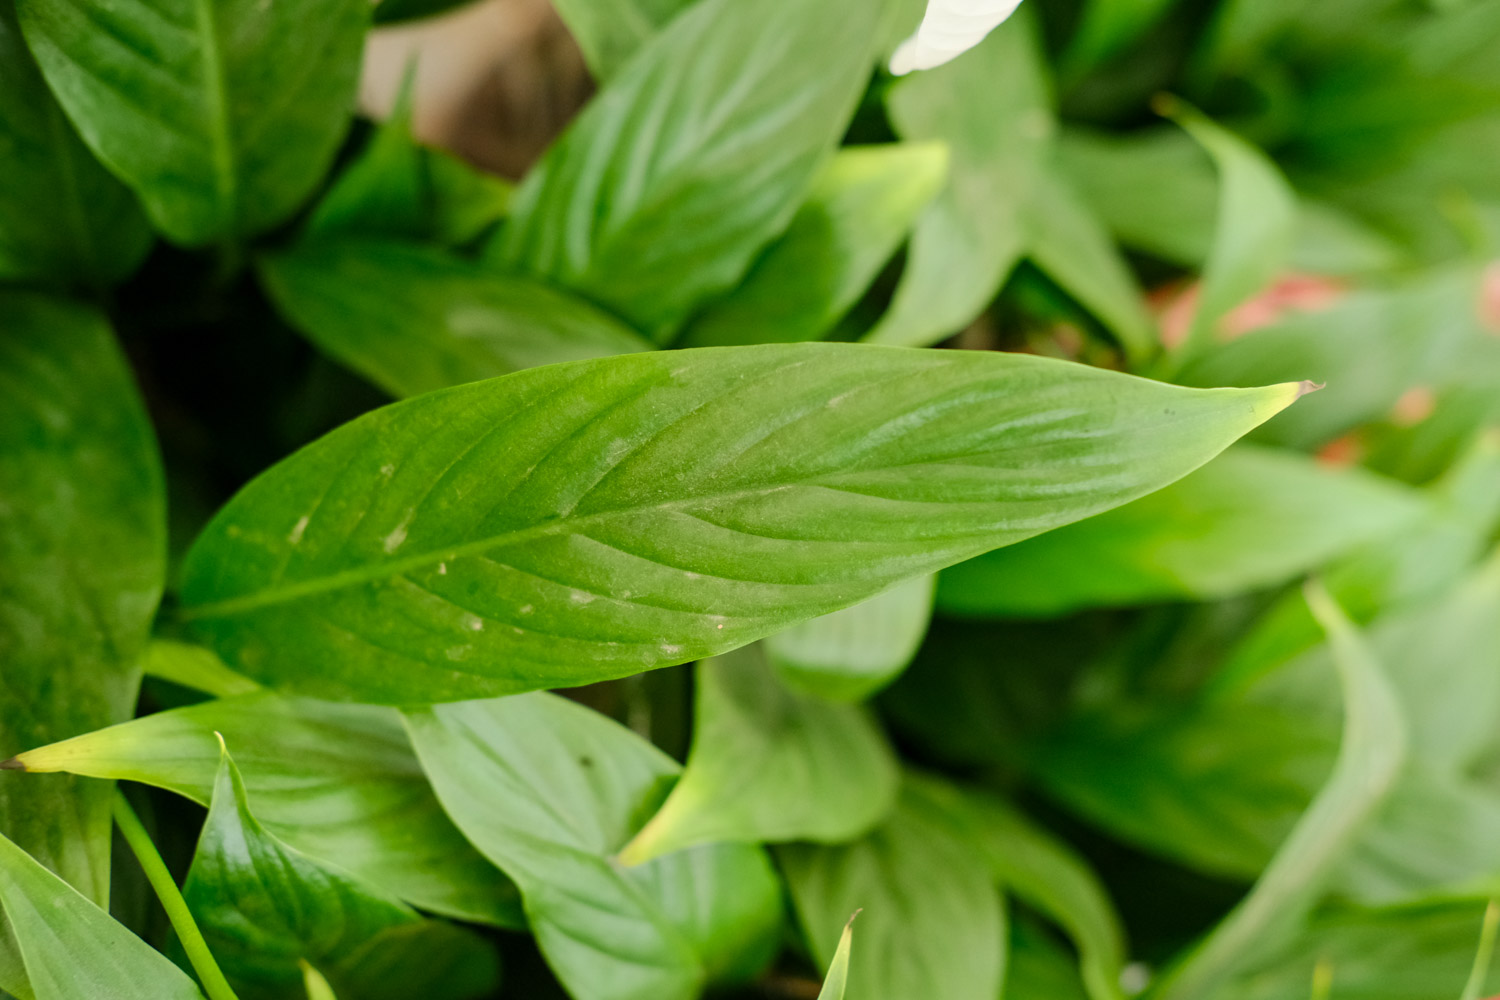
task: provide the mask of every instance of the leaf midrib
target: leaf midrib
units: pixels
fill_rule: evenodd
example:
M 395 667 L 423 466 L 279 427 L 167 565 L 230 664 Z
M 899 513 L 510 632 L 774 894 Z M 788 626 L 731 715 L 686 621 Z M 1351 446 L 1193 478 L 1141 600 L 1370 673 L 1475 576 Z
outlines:
M 194 0 L 195 17 L 202 40 L 201 60 L 208 105 L 208 130 L 216 191 L 225 210 L 226 219 L 231 227 L 236 227 L 238 211 L 233 147 L 229 130 L 228 104 L 217 22 L 214 10 L 214 0 Z

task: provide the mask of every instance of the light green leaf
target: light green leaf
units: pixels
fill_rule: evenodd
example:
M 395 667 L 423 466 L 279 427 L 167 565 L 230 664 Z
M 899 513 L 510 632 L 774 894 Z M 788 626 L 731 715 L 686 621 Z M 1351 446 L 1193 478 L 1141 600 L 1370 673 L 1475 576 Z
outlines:
M 838 946 L 818 996 L 818 1000 L 844 1000 L 849 970 L 854 918 L 850 919 L 840 938 Z
M 1129 505 L 954 567 L 941 575 L 937 603 L 944 612 L 967 615 L 1050 616 L 1086 607 L 1132 604 L 1186 598 L 1202 600 L 1222 598 L 1286 582 L 1363 543 L 1387 536 L 1425 513 L 1421 493 L 1356 468 L 1333 469 L 1300 454 L 1242 445 L 1177 483 Z
M 298 962 L 308 962 L 337 979 L 335 969 L 358 965 L 364 949 L 381 934 L 399 928 L 420 928 L 424 922 L 417 913 L 389 894 L 327 862 L 317 860 L 280 841 L 255 819 L 243 778 L 226 749 L 216 777 L 209 812 L 182 892 L 209 946 L 241 1000 L 279 1000 L 295 992 L 304 977 Z M 455 993 L 443 967 L 424 962 L 419 983 L 410 974 L 389 976 L 366 991 L 339 990 L 345 1000 L 410 997 L 415 989 L 454 1000 L 491 991 L 483 985 L 476 993 Z M 471 938 L 471 949 L 482 955 L 488 946 Z
M 219 732 L 242 759 L 258 817 L 272 834 L 320 861 L 333 864 L 411 904 L 453 917 L 514 928 L 524 926 L 513 887 L 472 849 L 442 811 L 423 774 L 394 710 L 322 703 L 261 693 L 205 703 L 154 715 L 19 755 L 18 762 L 29 771 L 66 771 L 74 774 L 139 781 L 168 789 L 205 805 L 210 802 L 220 755 Z
M 961 330 L 986 308 L 1027 248 L 1025 209 L 1055 127 L 1033 23 L 1023 9 L 963 57 L 940 68 L 905 77 L 891 89 L 886 104 L 897 134 L 908 140 L 944 140 L 952 154 L 948 186 L 918 221 L 902 278 L 889 312 L 865 338 L 873 342 L 915 346 L 931 345 Z
M 652 346 L 621 323 L 587 303 L 528 278 L 496 274 L 440 248 L 387 240 L 316 241 L 261 259 L 261 279 L 280 310 L 319 347 L 398 398 L 547 364 L 650 350 Z
M 494 248 L 494 260 L 592 298 L 659 342 L 668 341 L 696 308 L 739 282 L 764 244 L 786 228 L 845 129 L 872 67 L 876 21 L 864 0 L 771 0 L 753 5 L 734 0 L 700 0 L 651 41 L 602 91 L 525 180 L 517 193 L 512 216 Z
M 595 78 L 602 81 L 611 77 L 654 35 L 690 4 L 693 0 L 555 0 L 557 10 L 578 43 Z
M 1151 995 L 1162 1000 L 1205 997 L 1251 961 L 1257 951 L 1296 930 L 1317 901 L 1333 869 L 1357 839 L 1394 786 L 1407 755 L 1406 723 L 1397 695 L 1358 632 L 1323 589 L 1310 586 L 1307 599 L 1328 632 L 1345 695 L 1346 715 L 1339 755 L 1329 779 L 1248 894 L 1216 928 L 1157 984 Z
M 1212 346 L 1221 321 L 1237 306 L 1264 289 L 1284 269 L 1292 251 L 1297 229 L 1297 198 L 1285 177 L 1265 153 L 1179 100 L 1163 98 L 1160 109 L 1171 116 L 1207 150 L 1219 170 L 1220 186 L 1215 236 L 1203 270 L 1202 289 L 1187 338 L 1177 349 L 1179 362 Z
M 846 841 L 855 839 L 877 824 L 894 805 L 899 779 L 894 753 L 871 717 L 860 707 L 832 704 L 792 693 L 779 684 L 760 646 L 751 646 L 705 661 L 698 665 L 693 745 L 685 771 L 660 810 L 620 854 L 623 864 L 638 864 L 687 847 L 716 842 Z
M 768 861 L 759 847 L 720 844 L 670 855 L 631 869 L 613 859 L 667 794 L 681 767 L 646 741 L 596 712 L 551 694 L 535 694 L 409 710 L 405 715 L 416 749 L 444 807 L 477 847 L 519 884 L 533 933 L 550 966 L 571 994 L 604 1000 L 692 1000 L 710 981 L 749 978 L 772 956 L 781 920 L 779 892 Z
M 904 580 L 1136 498 L 1185 474 L 1301 394 L 1298 384 L 1254 390 L 1188 391 L 1082 366 L 1019 355 L 909 350 L 843 344 L 804 344 L 649 353 L 542 368 L 423 396 L 366 415 L 294 455 L 241 492 L 201 535 L 185 562 L 181 600 L 197 632 L 232 665 L 254 679 L 309 694 L 395 703 L 430 702 L 587 683 L 715 655 L 815 616 L 853 605 Z
M 124 359 L 103 317 L 89 308 L 48 296 L 0 290 L 0 660 L 4 695 L 0 699 L 0 755 L 126 720 L 134 709 L 139 678 L 136 662 L 157 606 L 165 573 L 165 507 L 161 467 L 151 427 Z M 0 779 L 0 832 L 101 905 L 109 900 L 110 786 L 60 777 L 27 781 L 12 774 Z M 27 997 L 20 960 L 0 921 L 0 988 Z
M 1050 171 L 1037 174 L 1027 209 L 1028 255 L 1035 264 L 1092 313 L 1114 334 L 1131 359 L 1147 358 L 1159 348 L 1156 324 L 1145 307 L 1145 297 L 1129 268 L 1100 219 L 1063 178 Z
M 107 285 L 124 279 L 139 264 L 151 245 L 151 231 L 133 195 L 95 160 L 66 119 L 38 71 L 17 27 L 13 0 L 0 0 L 0 162 L 5 163 L 5 184 L 0 189 L 0 280 L 29 281 Z
M 145 674 L 222 698 L 251 693 L 260 690 L 259 685 L 230 669 L 210 651 L 200 646 L 169 640 L 153 640 L 147 647 L 142 663 Z
M 686 347 L 821 340 L 855 303 L 912 228 L 920 212 L 935 198 L 947 178 L 948 148 L 938 142 L 843 148 L 823 171 L 785 233 L 768 246 L 739 287 L 709 305 L 692 320 L 681 338 Z
M 308 1000 L 338 1000 L 337 996 L 331 986 L 318 970 L 304 961 L 300 964 L 304 977 L 304 988 Z
M 283 222 L 320 182 L 345 132 L 353 103 L 370 4 L 365 0 L 311 0 L 269 4 L 251 0 L 17 0 L 21 24 L 43 74 L 86 143 L 112 171 L 134 189 L 157 228 L 172 241 L 189 246 L 240 241 Z
M 19 947 L 30 988 L 19 995 L 37 1000 L 76 1000 L 97 997 L 112 1000 L 203 1000 L 202 995 L 186 974 L 4 836 L 0 834 L 0 904 Z
M 858 605 L 804 622 L 764 640 L 765 650 L 777 675 L 792 689 L 819 698 L 836 701 L 859 701 L 871 696 L 894 680 L 912 661 L 931 621 L 935 578 L 926 576 L 914 578 Z
M 836 955 L 842 916 L 860 908 L 861 947 L 853 952 L 848 979 L 850 996 L 864 1000 L 906 1000 L 923 995 L 951 1000 L 996 1000 L 1003 982 L 1007 933 L 1003 901 L 988 875 L 987 864 L 918 787 L 907 784 L 895 814 L 863 840 L 840 846 L 788 845 L 776 850 L 801 925 L 817 961 L 829 964 Z

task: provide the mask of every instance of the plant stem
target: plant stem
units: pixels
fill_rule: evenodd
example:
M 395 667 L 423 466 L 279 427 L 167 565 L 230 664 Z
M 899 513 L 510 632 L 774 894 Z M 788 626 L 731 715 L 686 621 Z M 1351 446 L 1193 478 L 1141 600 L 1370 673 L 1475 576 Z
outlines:
M 1487 907 L 1481 931 L 1480 941 L 1471 975 L 1462 995 L 1462 1000 L 1478 1000 L 1488 977 L 1498 929 L 1500 931 L 1500 902 L 1492 900 Z
M 146 830 L 121 790 L 116 789 L 113 807 L 114 819 L 161 903 L 202 985 L 210 1000 L 238 1000 L 218 966 L 194 920 L 182 895 Z

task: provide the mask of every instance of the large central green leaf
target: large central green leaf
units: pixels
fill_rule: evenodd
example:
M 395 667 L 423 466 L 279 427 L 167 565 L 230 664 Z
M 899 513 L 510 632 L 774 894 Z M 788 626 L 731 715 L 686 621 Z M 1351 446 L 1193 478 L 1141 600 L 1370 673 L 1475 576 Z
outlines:
M 587 683 L 713 655 L 872 596 L 893 584 L 1134 499 L 1184 475 L 1298 397 L 1301 386 L 1195 391 L 1035 357 L 832 344 L 801 344 L 631 355 L 541 368 L 423 396 L 368 414 L 296 454 L 247 487 L 207 528 L 185 562 L 182 593 L 186 616 L 229 662 L 266 683 L 327 697 L 397 703 L 427 703 Z

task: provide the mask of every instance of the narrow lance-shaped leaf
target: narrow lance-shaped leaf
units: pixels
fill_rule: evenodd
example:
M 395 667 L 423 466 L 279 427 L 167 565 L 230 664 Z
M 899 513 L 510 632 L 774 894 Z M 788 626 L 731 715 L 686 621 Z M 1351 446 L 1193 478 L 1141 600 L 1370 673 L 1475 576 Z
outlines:
M 661 802 L 681 767 L 640 737 L 596 712 L 551 694 L 535 694 L 409 710 L 405 716 L 418 753 L 445 808 L 476 846 L 520 885 L 531 928 L 548 963 L 571 994 L 603 1000 L 692 1000 L 709 982 L 750 978 L 772 956 L 781 923 L 779 888 L 762 849 L 747 845 L 717 845 L 676 853 L 630 869 L 613 858 Z
M 144 672 L 149 676 L 168 681 L 222 698 L 252 693 L 261 689 L 259 685 L 228 668 L 222 661 L 210 651 L 200 646 L 171 640 L 152 640 L 147 648 L 142 663 Z
M 414 905 L 458 918 L 512 928 L 524 927 L 514 887 L 473 849 L 443 813 L 424 776 L 394 710 L 322 703 L 261 693 L 225 699 L 156 714 L 19 755 L 14 762 L 26 770 L 138 781 L 171 790 L 206 806 L 211 800 L 221 753 L 216 732 L 232 743 L 246 767 L 247 783 L 259 819 L 271 833 L 314 858 L 332 863 Z M 15 781 L 47 779 L 16 776 Z
M 201 535 L 185 563 L 182 604 L 196 631 L 232 665 L 257 680 L 311 694 L 391 703 L 432 702 L 587 683 L 724 652 L 811 617 L 848 607 L 904 580 L 1134 499 L 1187 473 L 1302 394 L 1295 383 L 1263 389 L 1188 390 L 1067 363 L 986 352 L 924 352 L 858 345 L 804 344 L 641 354 L 544 368 L 423 396 L 364 416 L 293 456 L 246 488 Z
M 329 863 L 314 859 L 277 839 L 254 816 L 245 783 L 226 748 L 216 777 L 208 815 L 182 892 L 212 952 L 242 1000 L 277 1000 L 293 993 L 304 978 L 299 962 L 309 962 L 337 982 L 339 970 L 360 958 L 362 949 L 385 932 L 400 928 L 417 929 L 426 923 L 417 913 L 392 896 Z M 450 970 L 462 967 L 457 963 L 444 967 L 424 966 L 419 983 L 409 976 L 389 978 L 374 990 L 340 991 L 343 1000 L 380 1000 L 411 996 L 413 988 L 455 1000 L 478 993 L 455 991 Z M 471 951 L 483 961 L 488 948 L 478 939 L 471 941 Z
M 849 966 L 852 944 L 854 917 L 848 922 L 840 938 L 838 946 L 818 996 L 818 1000 L 844 1000 L 849 970 Z
M 184 246 L 237 242 L 272 227 L 292 213 L 320 181 L 345 132 L 355 94 L 363 37 L 370 17 L 368 0 L 320 0 L 267 4 L 254 0 L 124 0 L 17 0 L 21 24 L 44 75 L 83 138 L 105 164 L 136 191 L 157 229 Z
M 781 842 L 799 840 L 835 843 L 855 839 L 879 822 L 894 804 L 899 780 L 895 756 L 875 722 L 860 707 L 833 704 L 795 694 L 780 686 L 760 646 L 750 646 L 701 663 L 698 668 L 693 743 L 686 770 L 659 811 L 621 854 L 622 863 L 637 864 L 686 847 L 715 842 Z
M 1004 978 L 1007 927 L 1003 899 L 993 883 L 985 861 L 943 811 L 928 800 L 922 788 L 907 783 L 895 814 L 864 839 L 841 846 L 789 845 L 776 850 L 801 925 L 817 961 L 831 962 L 836 953 L 841 916 L 861 907 L 861 946 L 850 956 L 849 995 L 860 1000 L 906 1000 L 918 996 L 942 997 L 946 1000 L 995 1000 Z
M 91 309 L 48 296 L 0 290 L 0 660 L 4 694 L 0 699 L 0 756 L 128 719 L 134 707 L 139 676 L 135 663 L 157 605 L 165 572 L 165 517 L 162 475 L 150 425 L 123 357 L 104 319 Z M 5 773 L 0 779 L 0 832 L 101 905 L 109 899 L 110 787 L 63 777 L 29 780 Z M 26 997 L 24 973 L 0 920 L 0 989 Z
M 696 307 L 738 283 L 763 245 L 786 228 L 845 129 L 871 70 L 876 22 L 866 0 L 771 0 L 753 5 L 734 0 L 700 0 L 655 38 L 606 87 L 525 179 L 492 255 L 498 265 L 530 273 L 593 299 L 661 343 L 671 338 Z
M 1354 842 L 1393 787 L 1406 758 L 1406 728 L 1401 706 L 1383 671 L 1351 623 L 1322 588 L 1313 584 L 1308 591 L 1309 602 L 1329 633 L 1344 691 L 1346 708 L 1345 729 L 1334 771 L 1325 785 L 1245 899 L 1181 963 L 1167 973 L 1150 994 L 1157 1000 L 1186 1000 L 1207 995 L 1276 940 L 1297 929 L 1318 898 L 1335 865 Z
M 101 166 L 83 144 L 50 93 L 22 39 L 15 19 L 14 0 L 0 0 L 0 161 L 6 165 L 5 184 L 0 189 L 0 279 L 104 286 L 125 278 L 140 262 L 151 245 L 150 228 L 132 193 Z
M 797 625 L 765 639 L 765 650 L 779 678 L 794 690 L 820 698 L 837 701 L 858 701 L 870 697 L 893 680 L 911 663 L 931 623 L 935 578 L 917 577 L 859 604 Z
M 388 239 L 317 240 L 261 259 L 259 271 L 264 285 L 281 312 L 319 348 L 395 396 L 404 397 L 542 365 L 645 351 L 653 346 L 623 324 L 587 302 L 528 278 L 494 273 L 445 249 Z
M 114 1000 L 203 1000 L 202 995 L 188 975 L 5 837 L 0 834 L 0 905 L 19 944 L 29 985 L 18 994 L 24 1000 L 78 1000 L 84 996 Z
M 557 11 L 572 33 L 596 79 L 603 81 L 614 75 L 638 49 L 690 4 L 692 0 L 556 0 Z

